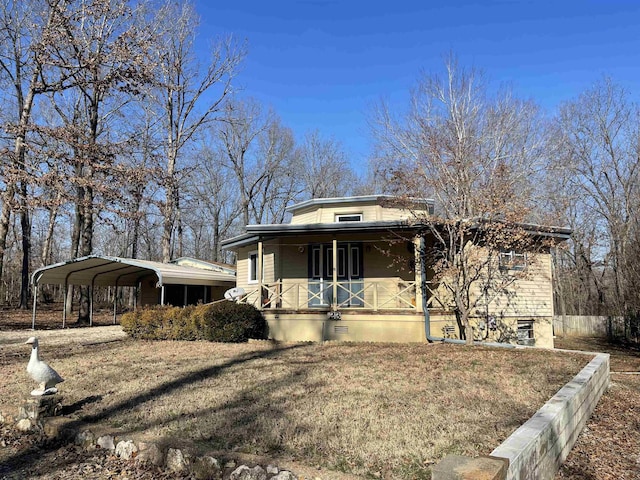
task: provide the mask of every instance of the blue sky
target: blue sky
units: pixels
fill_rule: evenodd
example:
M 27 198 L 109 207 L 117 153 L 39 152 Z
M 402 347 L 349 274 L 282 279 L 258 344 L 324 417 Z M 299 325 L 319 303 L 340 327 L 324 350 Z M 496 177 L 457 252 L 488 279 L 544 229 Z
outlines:
M 372 104 L 383 98 L 403 109 L 409 92 L 422 72 L 440 72 L 447 52 L 457 54 L 461 65 L 482 68 L 493 85 L 508 83 L 519 96 L 534 99 L 550 112 L 561 102 L 575 97 L 604 75 L 608 75 L 631 91 L 635 99 L 640 91 L 640 1 L 462 1 L 342 1 L 332 0 L 211 2 L 206 0 L 196 0 L 196 8 L 201 17 L 202 37 L 231 34 L 248 43 L 248 55 L 237 78 L 244 95 L 251 96 L 272 107 L 300 139 L 306 131 L 317 129 L 324 135 L 333 137 L 342 143 L 354 166 L 365 166 L 370 149 L 367 116 Z M 200 47 L 206 46 L 206 40 L 201 38 Z

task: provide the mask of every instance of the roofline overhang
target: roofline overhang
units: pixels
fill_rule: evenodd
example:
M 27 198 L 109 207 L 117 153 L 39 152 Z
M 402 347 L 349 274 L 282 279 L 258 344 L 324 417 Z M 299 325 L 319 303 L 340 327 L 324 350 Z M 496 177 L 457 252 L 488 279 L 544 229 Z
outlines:
M 571 237 L 573 231 L 570 227 L 551 226 L 528 223 L 516 223 L 515 226 L 524 230 L 525 233 L 534 236 L 555 238 L 562 241 L 567 240 Z M 497 220 L 467 219 L 462 221 L 467 223 L 470 230 L 480 230 L 483 224 L 488 224 L 492 222 L 501 222 Z M 434 228 L 433 225 L 418 222 L 414 224 L 415 228 L 422 230 L 430 228 Z
M 428 226 L 419 222 L 399 221 L 374 221 L 372 222 L 344 222 L 301 224 L 284 224 L 248 225 L 246 233 L 221 242 L 222 248 L 230 250 L 249 245 L 255 244 L 259 241 L 280 236 L 287 236 L 301 234 L 340 233 L 353 232 L 363 233 L 370 232 L 400 230 L 407 231 L 424 229 Z M 565 240 L 571 237 L 572 231 L 569 227 L 549 226 L 522 223 L 518 225 L 525 230 L 528 234 Z M 477 222 L 478 228 L 482 222 Z
M 129 268 L 136 268 L 140 270 L 155 274 L 158 279 L 157 287 L 162 287 L 165 283 L 174 284 L 172 280 L 175 276 L 172 271 L 168 271 L 166 280 L 159 262 L 157 267 L 155 262 L 133 259 L 99 255 L 90 255 L 46 266 L 36 270 L 31 276 L 31 284 L 36 286 L 46 271 L 74 264 L 93 259 L 106 261 L 101 265 L 94 265 L 81 270 L 90 270 L 97 267 L 104 267 L 112 263 L 123 265 L 123 267 L 116 267 L 112 269 L 96 272 L 94 280 L 100 276 L 111 273 L 117 270 Z M 234 275 L 218 272 L 205 270 L 191 269 L 203 274 L 188 280 L 201 280 L 207 282 L 211 280 L 206 277 L 217 276 L 234 276 Z M 234 278 L 224 279 L 212 279 L 218 282 L 235 281 Z M 68 277 L 77 271 L 69 272 Z M 197 284 L 190 281 L 186 284 Z
M 304 224 L 280 224 L 258 225 L 248 225 L 246 233 L 221 242 L 222 249 L 233 249 L 257 243 L 259 241 L 280 236 L 285 236 L 305 234 L 342 233 L 348 232 L 353 233 L 361 233 L 400 230 L 414 230 L 415 226 L 406 221 L 374 221 L 370 222 L 342 222 L 326 223 Z
M 45 266 L 34 271 L 31 276 L 31 285 L 37 285 L 44 272 L 53 269 L 73 264 L 92 259 L 106 260 L 105 265 L 112 263 L 116 263 L 152 271 L 157 275 L 159 281 L 159 285 L 162 285 L 162 273 L 158 270 L 147 265 L 142 265 L 130 259 L 126 262 L 122 261 L 119 257 L 115 257 L 100 255 L 90 255 L 82 257 L 74 258 L 74 259 Z M 108 273 L 111 271 L 104 271 L 97 274 Z M 88 267 L 88 269 L 94 268 L 96 266 Z
M 399 199 L 397 196 L 384 194 L 380 194 L 376 195 L 368 195 L 348 197 L 315 198 L 303 201 L 290 206 L 286 207 L 285 211 L 290 212 L 312 206 L 327 205 L 331 205 L 343 203 L 361 203 L 378 201 L 382 200 L 391 201 Z M 422 204 L 426 204 L 433 207 L 435 203 L 434 199 L 422 198 L 410 198 L 401 200 L 409 205 Z

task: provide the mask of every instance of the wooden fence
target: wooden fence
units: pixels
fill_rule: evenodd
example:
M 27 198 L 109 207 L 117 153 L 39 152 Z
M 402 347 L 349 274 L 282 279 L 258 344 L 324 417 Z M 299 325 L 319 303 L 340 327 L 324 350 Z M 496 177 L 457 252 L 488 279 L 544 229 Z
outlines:
M 556 315 L 553 321 L 554 334 L 560 336 L 597 336 L 613 338 L 614 337 L 629 337 L 631 331 L 629 323 L 624 317 L 604 316 L 586 316 Z

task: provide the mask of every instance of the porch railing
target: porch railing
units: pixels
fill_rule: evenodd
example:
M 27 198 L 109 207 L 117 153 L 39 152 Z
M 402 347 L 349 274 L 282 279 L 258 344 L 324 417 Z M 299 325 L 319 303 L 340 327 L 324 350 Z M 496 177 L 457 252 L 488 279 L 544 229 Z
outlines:
M 341 309 L 350 308 L 362 308 L 374 310 L 416 310 L 416 282 L 395 279 L 378 281 L 355 280 L 338 282 L 335 291 L 333 282 L 324 280 L 295 282 L 289 281 L 282 281 L 263 283 L 261 295 L 257 287 L 246 291 L 241 301 L 258 306 L 262 304 L 262 309 L 289 309 L 293 310 L 329 307 L 334 303 L 334 292 L 338 293 L 336 303 Z

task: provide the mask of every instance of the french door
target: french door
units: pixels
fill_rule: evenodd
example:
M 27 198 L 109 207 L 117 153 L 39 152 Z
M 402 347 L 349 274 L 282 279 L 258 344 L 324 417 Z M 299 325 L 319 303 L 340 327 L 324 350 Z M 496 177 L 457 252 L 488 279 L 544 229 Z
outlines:
M 342 307 L 364 307 L 363 294 L 362 249 L 361 243 L 337 243 L 337 304 Z M 333 285 L 333 244 L 316 244 L 309 247 L 309 307 L 315 307 L 332 305 L 334 292 Z

